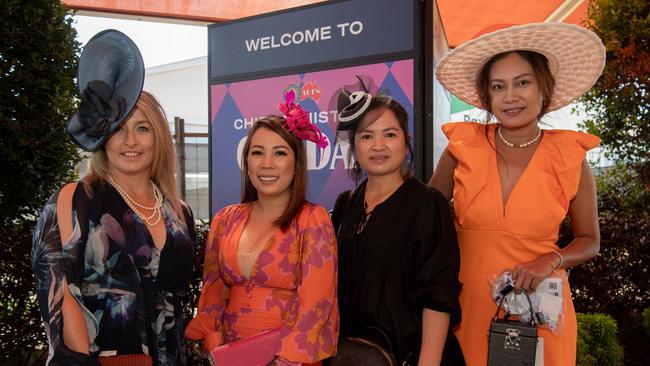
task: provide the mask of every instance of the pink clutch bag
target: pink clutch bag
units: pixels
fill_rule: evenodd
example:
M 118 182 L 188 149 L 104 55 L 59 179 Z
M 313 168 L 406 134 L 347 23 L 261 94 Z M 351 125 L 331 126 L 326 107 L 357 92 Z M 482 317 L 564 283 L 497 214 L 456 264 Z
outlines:
M 210 357 L 213 364 L 217 366 L 266 366 L 273 360 L 280 345 L 280 329 L 266 331 L 244 339 L 217 347 L 210 352 Z

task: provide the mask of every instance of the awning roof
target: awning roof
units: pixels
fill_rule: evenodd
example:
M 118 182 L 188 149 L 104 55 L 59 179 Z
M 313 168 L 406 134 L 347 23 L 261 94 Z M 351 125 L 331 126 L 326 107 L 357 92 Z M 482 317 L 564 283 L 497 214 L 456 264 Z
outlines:
M 520 24 L 533 22 L 556 21 L 579 24 L 586 18 L 588 0 L 437 0 L 438 6 L 449 45 L 452 48 L 470 39 L 480 31 L 489 26 L 499 24 Z M 64 6 L 89 14 L 99 15 L 107 13 L 122 14 L 126 19 L 130 16 L 162 18 L 172 22 L 179 21 L 193 21 L 201 23 L 209 23 L 225 21 L 310 4 L 322 2 L 324 0 L 275 0 L 271 1 L 261 0 L 179 0 L 169 1 L 135 0 L 128 1 L 118 0 L 62 0 Z
M 500 24 L 519 24 L 550 21 L 571 23 L 581 25 L 586 16 L 588 0 L 499 0 L 495 1 L 477 0 L 437 0 L 439 10 L 449 46 L 453 48 L 473 38 L 477 33 L 490 26 Z
M 68 8 L 80 11 L 84 14 L 99 15 L 106 13 L 121 14 L 129 16 L 162 18 L 172 22 L 176 20 L 193 21 L 206 24 L 231 20 L 321 2 L 325 0 L 209 0 L 168 0 L 164 1 L 152 0 L 61 0 L 62 4 Z

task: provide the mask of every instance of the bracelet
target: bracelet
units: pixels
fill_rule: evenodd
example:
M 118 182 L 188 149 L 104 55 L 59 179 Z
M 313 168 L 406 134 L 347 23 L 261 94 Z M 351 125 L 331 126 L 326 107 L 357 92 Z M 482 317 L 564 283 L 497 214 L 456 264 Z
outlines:
M 551 266 L 553 272 L 556 268 L 557 268 L 550 259 L 547 258 L 547 255 L 544 255 L 540 257 L 542 258 L 548 262 Z
M 553 270 L 557 270 L 556 269 L 561 267 L 563 263 L 563 257 L 561 253 L 556 250 L 552 250 L 552 253 L 556 254 L 559 258 L 560 260 L 558 264 L 556 264 L 558 265 L 553 267 Z

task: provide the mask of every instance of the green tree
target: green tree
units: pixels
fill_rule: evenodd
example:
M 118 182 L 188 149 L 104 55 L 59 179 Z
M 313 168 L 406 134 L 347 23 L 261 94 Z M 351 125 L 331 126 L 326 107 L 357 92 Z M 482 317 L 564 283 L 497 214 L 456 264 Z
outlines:
M 623 364 L 623 350 L 617 339 L 617 323 L 611 316 L 602 314 L 585 314 L 577 313 L 578 332 L 577 347 L 577 366 L 614 366 Z
M 650 192 L 640 180 L 637 172 L 625 165 L 620 164 L 597 175 L 599 220 L 601 239 L 601 248 L 598 257 L 571 269 L 570 276 L 574 305 L 577 311 L 584 313 L 602 313 L 611 315 L 619 325 L 618 337 L 625 350 L 625 366 L 650 365 L 650 355 L 646 350 L 650 348 L 650 337 L 645 335 L 643 327 L 643 310 L 650 305 L 650 283 L 648 272 L 650 265 L 650 211 L 646 210 L 650 203 Z M 568 243 L 572 238 L 572 232 L 569 225 L 563 225 L 561 243 Z M 584 347 L 580 354 L 587 359 L 588 354 L 595 357 L 592 350 L 586 351 Z M 579 341 L 588 339 L 579 334 Z
M 650 264 L 650 213 L 647 208 L 650 203 L 650 2 L 646 0 L 590 0 L 587 26 L 602 39 L 606 47 L 607 59 L 603 74 L 596 84 L 581 100 L 586 115 L 585 126 L 589 132 L 600 136 L 605 153 L 616 160 L 616 166 L 608 168 L 597 176 L 601 238 L 601 250 L 599 256 L 571 270 L 571 280 L 576 310 L 582 312 L 597 312 L 610 314 L 619 324 L 618 336 L 625 350 L 625 365 L 648 365 L 650 361 L 650 338 L 646 337 L 642 327 L 642 311 L 650 305 L 650 281 L 647 269 Z M 565 225 L 564 234 L 570 233 Z M 590 350 L 589 355 L 596 357 Z
M 630 163 L 634 163 L 646 183 L 650 182 L 649 162 L 650 158 L 650 2 L 646 0 L 591 0 L 589 6 L 588 15 L 590 19 L 588 25 L 603 41 L 607 50 L 607 62 L 602 76 L 596 84 L 581 100 L 588 117 L 585 121 L 585 125 L 590 133 L 596 134 L 602 138 L 602 146 L 613 156 Z
M 33 291 L 34 283 L 29 264 L 31 245 L 31 232 L 40 209 L 56 188 L 73 177 L 73 167 L 79 158 L 77 150 L 66 135 L 65 126 L 74 110 L 76 89 L 74 82 L 79 51 L 79 45 L 70 19 L 59 0 L 2 0 L 0 7 L 0 72 L 0 250 L 2 257 L 0 265 L 0 364 L 9 364 L 9 358 L 20 364 L 29 364 L 29 352 L 44 344 L 45 338 Z

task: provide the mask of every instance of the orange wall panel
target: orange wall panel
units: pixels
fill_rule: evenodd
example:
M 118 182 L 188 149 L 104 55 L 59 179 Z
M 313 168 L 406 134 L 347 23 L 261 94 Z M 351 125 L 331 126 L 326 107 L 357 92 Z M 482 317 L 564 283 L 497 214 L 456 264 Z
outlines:
M 61 0 L 64 6 L 71 9 L 80 10 L 134 15 L 211 22 L 216 22 L 241 18 L 249 16 L 271 12 L 324 1 L 325 0 L 280 0 L 266 1 L 244 0 L 170 0 L 166 1 L 152 0 Z
M 573 13 L 572 13 L 563 20 L 564 23 L 568 23 L 582 25 L 584 26 L 587 19 L 588 1 L 585 1 L 575 9 Z
M 436 0 L 450 47 L 455 47 L 471 39 L 479 32 L 487 27 L 499 24 L 522 24 L 536 22 L 543 22 L 559 7 L 568 0 L 500 0 L 496 1 L 474 0 Z M 582 25 L 581 21 L 586 18 L 586 12 L 588 1 L 584 2 L 566 18 L 562 22 Z

